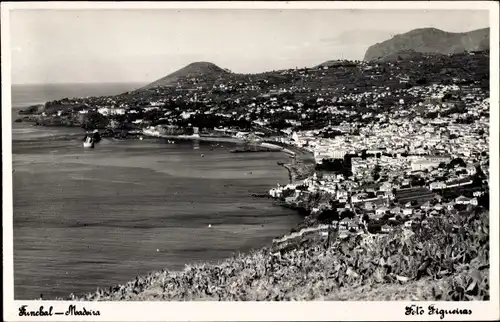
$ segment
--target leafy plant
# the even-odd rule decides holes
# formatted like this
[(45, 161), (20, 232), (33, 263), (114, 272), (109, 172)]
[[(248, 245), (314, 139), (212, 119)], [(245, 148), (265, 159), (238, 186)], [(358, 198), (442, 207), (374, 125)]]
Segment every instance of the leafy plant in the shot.
[(74, 298), (85, 300), (283, 300), (314, 300), (318, 299), (335, 300), (377, 300), (386, 299), (467, 301), (472, 300), (489, 300), (489, 225), (488, 214), (472, 212), (456, 216), (430, 218), (428, 228), (422, 227), (414, 232), (398, 230), (388, 234), (352, 234), (344, 235), (335, 230), (325, 250), (325, 243), (318, 233), (311, 232), (286, 241), (272, 248), (257, 250), (245, 255), (239, 254), (217, 264), (188, 265), (183, 272), (159, 271), (123, 285)]

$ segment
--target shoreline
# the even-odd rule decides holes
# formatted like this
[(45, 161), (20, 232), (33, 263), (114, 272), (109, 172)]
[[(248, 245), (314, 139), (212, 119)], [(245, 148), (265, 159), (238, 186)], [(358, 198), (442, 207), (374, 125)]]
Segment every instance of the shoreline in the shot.
[[(140, 134), (136, 134), (136, 136), (142, 136), (146, 138), (170, 139), (181, 140), (203, 141), (208, 142), (215, 142), (236, 143), (244, 143), (244, 141), (240, 139), (231, 137), (213, 136), (204, 136), (182, 135), (150, 135), (143, 132)], [(124, 139), (127, 140), (127, 138)]]
[[(170, 135), (153, 136), (149, 135), (142, 135), (138, 133), (118, 140), (128, 141), (143, 140), (142, 136), (144, 136), (144, 140), (153, 139), (168, 139), (184, 141), (223, 142), (233, 144), (243, 144), (247, 141), (237, 138), (229, 137), (207, 136)], [(266, 149), (273, 149), (275, 150), (270, 152), (282, 152), (289, 156), (292, 153), (300, 158), (304, 155), (304, 151), (302, 149), (290, 146), (284, 147), (264, 142), (253, 142), (252, 145), (259, 147), (263, 147)], [(273, 239), (286, 237), (289, 233), (286, 233), (280, 236), (276, 236), (265, 244), (247, 252), (242, 252), (237, 249), (234, 250), (233, 254), (247, 254), (256, 251), (262, 251), (273, 246)], [(268, 190), (267, 190), (260, 193), (249, 195), (249, 197), (258, 198), (263, 198), (272, 199), (269, 194)], [(288, 228), (291, 232), (304, 223), (301, 221), (300, 223)], [(282, 166), (288, 170), (289, 177), (293, 175), (293, 168)], [(273, 202), (274, 206), (285, 207), (280, 205)], [(185, 266), (193, 265), (193, 263), (187, 262)], [(44, 128), (47, 126), (37, 126), (36, 127)], [(226, 258), (221, 261), (226, 261), (230, 258)], [(112, 136), (106, 139), (114, 139)], [(85, 292), (76, 292), (80, 294)], [(83, 129), (81, 133), (85, 133)], [(257, 151), (260, 152), (267, 152), (265, 151)], [(291, 151), (293, 149), (297, 152)], [(183, 272), (180, 270), (176, 272)], [(146, 275), (148, 272), (144, 272)], [(267, 188), (272, 188), (271, 186)]]
[[(62, 288), (55, 300), (104, 301), (180, 301), (200, 300), (233, 301), (385, 300), (428, 301), (490, 301), (490, 182), (488, 140), (490, 119), (489, 48), (446, 55), (420, 54), (414, 57), (357, 61), (337, 60), (332, 65), (269, 71), (259, 75), (242, 74), (237, 77), (218, 77), (211, 74), (213, 63), (195, 62), (178, 72), (188, 72), (192, 66), (206, 68), (208, 74), (189, 79), (168, 80), (168, 76), (139, 89), (115, 95), (60, 99), (45, 103), (39, 125), (82, 127), (106, 132), (107, 139), (122, 141), (122, 146), (154, 147), (169, 143), (173, 151), (187, 146), (196, 159), (179, 161), (172, 173), (188, 172), (199, 178), (212, 171), (211, 179), (221, 181), (226, 168), (223, 163), (198, 161), (207, 146), (224, 148), (211, 154), (226, 154), (228, 145), (239, 145), (240, 152), (261, 152), (268, 145), (289, 155), (238, 156), (230, 159), (241, 164), (233, 166), (240, 175), (244, 164), (264, 170), (252, 179), (257, 191), (272, 188), (265, 194), (278, 206), (292, 209), (300, 214), (294, 221), (275, 226), (285, 228), (273, 232), (246, 249), (217, 236), (206, 244), (219, 243), (228, 251), (214, 264), (214, 256), (199, 245), (203, 238), (190, 228), (171, 238), (184, 254), (188, 248), (180, 243), (185, 235), (207, 259), (195, 262), (182, 255), (175, 269), (166, 270), (169, 261), (150, 252), (140, 242), (144, 235), (129, 239), (135, 252), (125, 249), (122, 254), (127, 257), (138, 253), (151, 264), (146, 268), (137, 261), (125, 265), (113, 254), (115, 268), (94, 282), (98, 291), (66, 295), (72, 290), (83, 287), (71, 276), (52, 287)], [(247, 209), (258, 223), (279, 215), (280, 208), (268, 207), (262, 214), (240, 204), (249, 193), (231, 194), (226, 199), (231, 206), (221, 221), (234, 216), (237, 225), (242, 209)], [(154, 215), (169, 208), (165, 195), (170, 182), (165, 180), (144, 194), (159, 196)], [(117, 196), (116, 203), (133, 216), (140, 212), (128, 194), (120, 196), (119, 189), (113, 186), (106, 190)], [(151, 226), (167, 228), (157, 233), (159, 247), (169, 244), (170, 225), (151, 221)], [(213, 202), (214, 188), (202, 182), (198, 198)], [(145, 162), (151, 150), (136, 158), (126, 150), (114, 160), (131, 158), (131, 162)], [(101, 231), (86, 241), (110, 242), (109, 236)], [(232, 236), (240, 242), (258, 234), (251, 231), (244, 235), (235, 230)], [(273, 169), (276, 163), (287, 170), (289, 183), (284, 186), (274, 181), (286, 181), (284, 173)], [(85, 270), (77, 278), (92, 276), (78, 261), (69, 271)], [(139, 275), (122, 284), (117, 284), (116, 278), (129, 279), (130, 267)], [(153, 183), (154, 179), (138, 175), (136, 182)], [(41, 271), (47, 260), (42, 260), (32, 268)], [(224, 192), (235, 191), (228, 184), (218, 188)], [(158, 160), (157, 167), (163, 170), (170, 166)], [(191, 184), (177, 181), (178, 187), (190, 188)], [(173, 213), (178, 216), (185, 209), (182, 204)], [(75, 239), (71, 231), (63, 246)], [(81, 204), (72, 211), (78, 220)], [(82, 191), (84, 198), (92, 190), (86, 187)], [(91, 260), (89, 265), (94, 271), (98, 262)], [(464, 185), (472, 185), (449, 190), (442, 188)], [(36, 113), (38, 107), (32, 106), (28, 111)], [(269, 248), (268, 237), (275, 236)], [(257, 207), (266, 202), (254, 201)], [(55, 171), (63, 164), (56, 162)]]
[[(471, 286), (470, 269), (477, 273), (474, 295), (468, 291), (469, 300), (484, 301), (489, 299), (488, 285), (483, 280), (489, 276), (488, 249), (477, 235), (482, 229), (488, 229), (488, 213), (470, 215), (465, 218), (433, 218), (428, 231), (413, 232), (402, 230), (380, 235), (365, 235), (351, 234), (334, 236), (332, 240), (319, 232), (326, 231), (327, 227), (320, 226), (303, 230), (284, 240), (285, 245), (281, 249), (263, 248), (245, 253), (239, 253), (217, 263), (186, 264), (183, 271), (158, 270), (139, 276), (123, 284), (100, 288), (95, 292), (69, 295), (55, 300), (92, 301), (189, 301), (193, 300), (234, 301), (349, 300), (379, 300), (381, 295), (387, 300), (435, 300), (458, 301), (459, 288), (455, 282), (457, 277), (465, 280)], [(478, 254), (467, 260), (443, 253), (445, 261), (437, 261), (424, 273), (420, 266), (428, 257), (422, 249), (438, 250), (448, 235), (439, 226), (460, 226), (469, 221), (472, 230), (459, 243), (461, 248), (478, 248)], [(449, 271), (446, 262), (451, 262), (456, 269)]]
[(289, 163), (284, 162), (277, 164), (283, 167), (288, 170), (289, 176), (289, 183), (292, 183), (303, 180), (310, 176), (314, 173), (315, 167), (315, 163), (313, 154), (309, 151), (303, 148), (298, 147), (286, 144), (284, 148), (290, 151), (294, 154), (289, 158), (293, 161)]
[[(443, 274), (440, 280), (430, 275), (419, 281), (419, 262), (425, 259), (416, 252), (421, 249), (438, 249), (447, 235), (433, 229), (431, 234), (414, 233), (403, 229), (383, 235), (361, 234), (333, 235), (334, 240), (330, 241), (330, 229), (315, 222), (308, 225), (306, 216), (298, 225), (299, 229), (274, 239), (269, 246), (265, 245), (246, 252), (233, 251), (233, 255), (216, 263), (186, 263), (184, 269), (168, 271), (159, 269), (139, 275), (136, 279), (119, 285), (111, 285), (91, 293), (81, 292), (76, 297), (73, 293), (66, 297), (58, 297), (54, 300), (80, 300), (103, 301), (138, 300), (142, 301), (155, 300), (310, 300), (318, 299), (331, 300), (354, 300), (379, 298), (375, 288), (381, 288), (386, 298), (396, 296), (401, 300), (418, 297), (422, 300), (436, 300), (435, 285), (439, 297), (450, 299), (457, 287), (451, 282), (455, 276), (468, 276), (466, 271), (450, 272), (437, 264), (435, 274)], [(381, 256), (388, 251), (389, 259), (401, 255), (386, 246), (389, 240), (405, 241), (406, 247), (419, 256), (418, 260), (408, 260), (403, 267), (393, 266), (398, 270), (389, 274), (383, 265), (379, 265)], [(474, 228), (462, 247), (467, 248), (471, 245), (481, 250), (474, 263), (468, 259), (467, 264), (482, 274), (488, 274), (489, 264), (485, 263), (483, 254), (488, 251), (474, 235), (489, 223), (483, 219), (489, 216), (482, 214), (483, 218), (475, 214), (473, 220)], [(293, 150), (294, 163), (280, 165), (288, 170), (290, 180), (294, 181), (313, 170), (306, 165), (314, 165), (309, 158), (310, 152), (298, 147), (275, 145), (284, 152)], [(164, 135), (151, 138), (168, 138), (178, 140), (191, 140), (221, 142), (244, 143), (241, 139), (229, 137)], [(417, 293), (404, 290), (414, 287), (416, 283), (429, 283), (423, 295), (419, 287)], [(453, 222), (456, 218), (446, 219), (444, 223), (432, 218), (440, 225), (462, 226), (463, 222)], [(304, 283), (304, 277), (292, 269), (298, 267), (307, 271), (309, 279)], [(473, 296), (480, 300), (489, 295), (482, 285), (479, 294)], [(127, 140), (139, 138), (140, 135), (123, 139)], [(358, 257), (353, 262), (351, 255)], [(448, 259), (459, 264), (454, 258)]]

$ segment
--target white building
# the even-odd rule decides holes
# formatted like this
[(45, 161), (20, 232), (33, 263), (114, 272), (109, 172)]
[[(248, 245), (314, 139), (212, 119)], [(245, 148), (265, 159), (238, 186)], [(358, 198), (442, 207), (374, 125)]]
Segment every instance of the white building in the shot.
[(455, 199), (456, 204), (461, 204), (466, 205), (471, 203), (471, 200), (468, 198), (464, 196), (461, 196)]
[(431, 184), (430, 182), (429, 189), (431, 190), (435, 190), (444, 189), (448, 186), (445, 183), (441, 182), (432, 182)]
[(443, 163), (443, 159), (436, 159), (432, 158), (428, 159), (429, 158), (423, 158), (425, 159), (420, 159), (412, 161), (411, 165), (412, 171), (416, 171), (428, 169), (437, 168), (442, 161)]
[(438, 164), (433, 163), (435, 162), (430, 162), (430, 163), (424, 160), (416, 160), (411, 163), (411, 169), (414, 171), (422, 170), (426, 169), (430, 169), (438, 166)]
[(402, 215), (411, 215), (413, 212), (414, 211), (410, 208), (405, 208), (402, 213), (404, 214)]
[(385, 207), (380, 207), (375, 210), (375, 214), (379, 216), (381, 216), (385, 214), (389, 211), (389, 208)]

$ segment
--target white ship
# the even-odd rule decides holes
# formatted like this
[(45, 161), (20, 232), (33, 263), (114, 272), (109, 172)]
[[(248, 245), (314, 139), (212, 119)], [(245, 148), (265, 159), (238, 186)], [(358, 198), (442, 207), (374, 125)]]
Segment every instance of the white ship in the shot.
[(94, 143), (91, 137), (87, 137), (87, 138), (83, 143), (83, 147), (86, 148), (94, 148)]

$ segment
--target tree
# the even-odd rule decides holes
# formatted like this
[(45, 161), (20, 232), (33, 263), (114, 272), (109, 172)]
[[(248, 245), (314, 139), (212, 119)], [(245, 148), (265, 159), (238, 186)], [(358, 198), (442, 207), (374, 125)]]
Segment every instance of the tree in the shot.
[(315, 167), (319, 170), (334, 171), (342, 171), (344, 168), (344, 164), (343, 160), (339, 159), (323, 159), (323, 161), (321, 165), (319, 164)]
[(372, 172), (372, 176), (375, 181), (377, 181), (380, 177), (380, 175), (381, 167), (377, 164), (374, 168)]
[(442, 98), (442, 100), (441, 98), (442, 102), (444, 102), (448, 100), (452, 99), (452, 97), (453, 97), (451, 93), (446, 93)]
[(89, 111), (86, 116), (84, 121), (82, 125), (83, 128), (87, 130), (101, 129), (106, 128), (106, 127), (109, 123), (109, 118), (95, 111)]
[(456, 166), (457, 165), (461, 167), (466, 167), (466, 165), (465, 161), (461, 158), (455, 158), (449, 163), (447, 167), (450, 169)]
[(373, 233), (377, 233), (381, 231), (381, 229), (382, 225), (380, 223), (372, 222), (370, 223), (369, 223), (367, 228), (369, 232), (373, 234)]
[(425, 185), (425, 180), (423, 178), (419, 177), (413, 177), (411, 181), (411, 186), (415, 187), (416, 186), (421, 186)]
[(300, 185), (298, 186), (294, 189), (301, 191), (305, 191), (307, 190), (307, 186), (305, 185)]
[(370, 198), (375, 198), (376, 196), (376, 194), (372, 191), (368, 192), (367, 193), (367, 197)]
[(339, 221), (339, 216), (338, 212), (336, 208), (332, 208), (334, 209), (329, 209), (325, 210), (318, 215), (318, 220), (322, 223), (330, 223), (333, 221)]
[(419, 85), (425, 85), (427, 84), (427, 80), (424, 76), (423, 78), (420, 78), (416, 80), (416, 84)]
[(478, 200), (478, 205), (485, 208), (489, 210), (489, 194), (487, 191), (486, 193), (479, 197)]
[(353, 212), (349, 210), (347, 210), (343, 211), (340, 215), (340, 220), (341, 220), (345, 218), (349, 218), (351, 219), (355, 217), (355, 216), (354, 212)]

